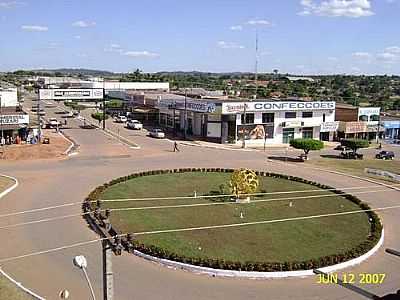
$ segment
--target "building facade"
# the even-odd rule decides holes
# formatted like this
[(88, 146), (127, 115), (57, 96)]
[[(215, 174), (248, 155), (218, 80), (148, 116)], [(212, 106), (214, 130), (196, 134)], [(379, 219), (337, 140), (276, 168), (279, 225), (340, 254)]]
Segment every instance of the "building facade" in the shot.
[[(312, 102), (290, 101), (278, 101), (262, 100), (241, 102), (220, 100), (184, 98), (179, 96), (168, 99), (159, 98), (155, 106), (159, 111), (159, 122), (161, 126), (181, 131), (186, 129), (186, 134), (203, 139), (215, 142), (241, 144), (245, 139), (247, 144), (256, 146), (266, 144), (288, 144), (293, 138), (306, 138), (319, 139), (327, 141), (332, 140), (339, 123), (335, 121), (335, 102), (316, 101)], [(186, 128), (185, 125), (185, 114), (186, 116)]]

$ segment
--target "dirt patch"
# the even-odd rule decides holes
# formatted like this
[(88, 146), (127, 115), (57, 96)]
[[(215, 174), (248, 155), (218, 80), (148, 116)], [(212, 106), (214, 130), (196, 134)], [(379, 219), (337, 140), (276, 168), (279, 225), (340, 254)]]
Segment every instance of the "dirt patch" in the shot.
[(6, 146), (1, 158), (4, 160), (24, 160), (47, 159), (59, 159), (65, 157), (64, 152), (69, 148), (71, 144), (63, 137), (57, 133), (52, 130), (44, 130), (43, 136), (50, 138), (50, 144), (39, 144), (33, 145), (27, 144)]

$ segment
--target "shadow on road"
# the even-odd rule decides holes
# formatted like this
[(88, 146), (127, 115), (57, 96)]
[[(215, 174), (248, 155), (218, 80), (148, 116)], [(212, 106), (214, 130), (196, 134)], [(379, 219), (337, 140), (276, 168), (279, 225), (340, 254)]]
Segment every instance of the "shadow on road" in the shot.
[(303, 162), (305, 161), (300, 158), (293, 157), (279, 156), (269, 156), (268, 159), (275, 160), (283, 161), (288, 162)]

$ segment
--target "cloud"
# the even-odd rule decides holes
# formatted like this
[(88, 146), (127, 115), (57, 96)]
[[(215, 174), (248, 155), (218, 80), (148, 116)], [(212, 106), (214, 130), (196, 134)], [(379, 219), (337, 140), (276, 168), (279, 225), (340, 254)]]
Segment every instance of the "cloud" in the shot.
[(25, 31), (36, 32), (43, 32), (48, 31), (48, 27), (47, 26), (33, 25), (25, 25), (21, 26), (21, 29)]
[(263, 25), (268, 26), (272, 25), (269, 21), (260, 19), (253, 19), (255, 20), (251, 20), (247, 21), (247, 24), (250, 25)]
[(325, 0), (317, 3), (313, 0), (301, 0), (300, 4), (301, 4), (304, 9), (297, 14), (303, 16), (312, 15), (334, 17), (349, 17), (354, 18), (365, 17), (375, 15), (371, 8), (371, 0)]
[(244, 49), (245, 47), (241, 45), (236, 44), (231, 42), (222, 41), (218, 41), (217, 45), (219, 48), (226, 49)]
[(126, 51), (122, 53), (122, 55), (132, 57), (143, 57), (152, 58), (161, 56), (159, 54), (147, 51)]
[(371, 58), (372, 56), (373, 55), (367, 52), (355, 52), (351, 54), (353, 55), (351, 56), (358, 58)]
[(78, 20), (80, 21), (77, 21), (71, 24), (73, 25), (71, 26), (83, 28), (92, 27), (96, 25), (96, 22), (90, 21)]
[(338, 58), (336, 57), (331, 56), (327, 58), (329, 61), (338, 61)]
[(106, 52), (113, 52), (122, 53), (123, 51), (122, 47), (118, 44), (111, 44), (103, 50)]
[(400, 47), (396, 46), (390, 46), (392, 47), (387, 47), (385, 50), (385, 52), (397, 54), (400, 54)]
[(74, 38), (79, 40), (80, 38), (81, 40), (81, 36), (79, 35), (75, 35)]
[(15, 1), (0, 1), (0, 8), (8, 9), (13, 8), (19, 6), (25, 5), (26, 4), (25, 2)]
[(242, 25), (234, 25), (230, 27), (230, 30), (235, 31), (240, 31), (244, 28), (243, 27)]

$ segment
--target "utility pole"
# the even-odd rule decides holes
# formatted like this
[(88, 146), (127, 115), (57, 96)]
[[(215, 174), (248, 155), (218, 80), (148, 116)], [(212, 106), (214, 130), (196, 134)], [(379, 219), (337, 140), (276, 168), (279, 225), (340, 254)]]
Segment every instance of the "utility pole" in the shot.
[(187, 137), (187, 88), (185, 88), (185, 92), (184, 105), (184, 138), (186, 141)]
[(103, 299), (106, 300), (113, 300), (114, 298), (114, 290), (112, 266), (112, 249), (107, 240), (102, 240), (103, 262)]
[(40, 145), (41, 135), (41, 128), (40, 111), (40, 100), (41, 102), (40, 95), (40, 89), (38, 89), (38, 98), (37, 113), (38, 129), (38, 142)]
[(246, 148), (246, 141), (245, 143), (246, 137), (246, 126), (245, 128), (246, 122), (246, 104), (244, 101), (243, 117), (243, 125), (242, 123), (243, 133), (242, 148)]
[(255, 82), (255, 92), (254, 99), (257, 99), (258, 85), (258, 29), (256, 29), (256, 33), (255, 48)]
[(103, 116), (102, 129), (105, 130), (106, 128), (106, 105), (105, 98), (104, 83), (103, 84), (103, 114), (102, 118)]

